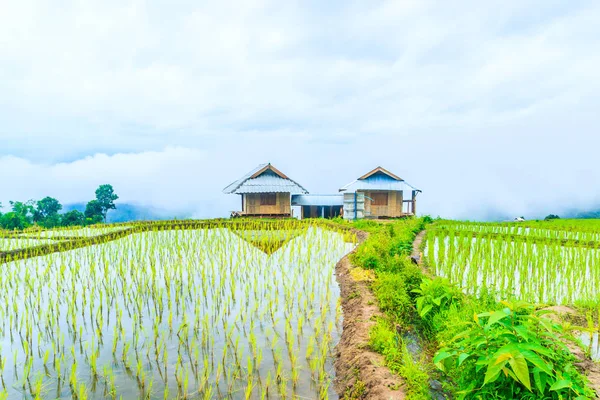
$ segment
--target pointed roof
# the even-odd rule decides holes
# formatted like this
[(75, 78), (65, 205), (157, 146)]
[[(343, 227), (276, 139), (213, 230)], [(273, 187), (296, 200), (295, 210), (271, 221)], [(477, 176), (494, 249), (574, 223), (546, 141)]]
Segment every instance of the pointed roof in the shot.
[(395, 180), (399, 181), (403, 181), (404, 180), (387, 170), (380, 166), (379, 166), (366, 174), (357, 179), (360, 180), (365, 180), (370, 177), (378, 173), (384, 174)]
[(366, 174), (339, 189), (340, 192), (347, 192), (352, 193), (360, 190), (361, 191), (414, 191), (420, 192), (422, 191), (409, 184), (400, 177), (381, 167), (377, 167)]
[(269, 163), (267, 164), (261, 164), (238, 180), (232, 183), (222, 190), (225, 194), (263, 193), (279, 193), (308, 194), (307, 190), (299, 184), (291, 179)]

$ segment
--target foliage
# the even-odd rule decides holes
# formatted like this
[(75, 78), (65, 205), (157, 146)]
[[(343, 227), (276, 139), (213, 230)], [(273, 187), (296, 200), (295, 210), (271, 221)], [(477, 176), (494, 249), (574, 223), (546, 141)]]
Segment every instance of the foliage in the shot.
[[(371, 286), (384, 316), (371, 331), (370, 347), (384, 356), (388, 367), (405, 378), (407, 385), (420, 371), (424, 374), (417, 381), (426, 382), (427, 373), (420, 363), (415, 373), (413, 360), (405, 356), (401, 338), (397, 336), (393, 326), (426, 328), (420, 332), (432, 348), (438, 348), (440, 342), (445, 348), (437, 352), (436, 361), (448, 375), (451, 390), (461, 398), (489, 398), (502, 399), (525, 398), (585, 398), (589, 393), (584, 379), (573, 366), (573, 358), (560, 340), (558, 327), (526, 305), (499, 304), (496, 298), (500, 295), (495, 288), (482, 285), (471, 295), (465, 295), (459, 286), (442, 277), (430, 278), (425, 276), (418, 266), (413, 265), (407, 256), (409, 248), (403, 243), (411, 243), (415, 235), (426, 223), (422, 220), (409, 220), (388, 225), (380, 224), (379, 230), (369, 224), (370, 236), (357, 250), (352, 259), (354, 264), (375, 270), (377, 278)], [(448, 251), (442, 239), (449, 233), (440, 234), (440, 224), (462, 224), (478, 230), (481, 224), (436, 221), (428, 235), (428, 240), (436, 238), (439, 248), (435, 250), (454, 263), (465, 263), (452, 246)], [(529, 221), (521, 224), (493, 225), (495, 229), (525, 229), (542, 235), (537, 229), (543, 222)], [(473, 239), (473, 233), (467, 230), (457, 241), (461, 249), (469, 249)], [(597, 234), (596, 225), (590, 224), (589, 238)], [(500, 349), (510, 352), (497, 364)], [(418, 384), (412, 388), (414, 397), (419, 393)], [(538, 352), (532, 347), (536, 344), (545, 350)], [(462, 282), (463, 275), (456, 275), (456, 282)], [(530, 384), (525, 384), (525, 367)], [(503, 312), (482, 313), (489, 309)], [(544, 370), (544, 365), (551, 365), (551, 371)], [(472, 322), (474, 314), (479, 319)], [(499, 261), (491, 258), (492, 263)]]
[(86, 208), (84, 214), (86, 219), (104, 219), (103, 210), (102, 205), (97, 201), (99, 200), (92, 200), (87, 203)]
[(84, 225), (85, 219), (85, 217), (83, 213), (77, 210), (72, 210), (62, 215), (62, 225), (65, 226), (80, 226)]
[(96, 195), (96, 200), (100, 209), (100, 213), (102, 216), (104, 221), (106, 221), (106, 216), (108, 211), (112, 209), (116, 209), (116, 205), (114, 203), (119, 197), (114, 192), (112, 185), (108, 184), (103, 184), (98, 187), (95, 193)]
[(416, 305), (420, 318), (426, 321), (430, 319), (430, 316), (447, 310), (453, 305), (459, 304), (463, 296), (459, 289), (450, 283), (447, 279), (437, 277), (433, 279), (425, 278), (418, 289), (411, 291), (416, 294)]
[[(63, 226), (90, 225), (105, 222), (108, 210), (116, 209), (114, 202), (119, 197), (115, 194), (112, 185), (100, 185), (96, 191), (96, 198), (88, 203), (85, 211), (85, 215), (78, 211), (70, 211), (64, 214), (58, 214), (63, 207), (58, 200), (48, 196), (38, 201), (30, 200), (26, 202), (16, 201), (10, 201), (12, 212), (4, 214), (0, 213), (0, 228), (11, 230), (22, 230), (34, 224), (41, 227), (48, 228)], [(0, 202), (0, 209), (3, 207)]]
[(29, 226), (29, 223), (25, 217), (21, 214), (17, 213), (13, 211), (14, 212), (10, 212), (3, 214), (0, 218), (0, 226), (7, 230), (22, 230)]
[(405, 378), (408, 399), (419, 400), (428, 398), (428, 387), (429, 377), (427, 372), (424, 368), (424, 363), (415, 361), (400, 337), (390, 324), (383, 319), (379, 319), (375, 325), (371, 328), (369, 345), (374, 351), (383, 355), (385, 359), (387, 367), (393, 372), (397, 373)]
[(32, 199), (26, 202), (14, 201), (9, 202), (11, 206), (13, 212), (17, 214), (27, 222), (27, 224), (31, 224), (33, 220), (33, 217), (35, 213), (35, 202)]
[(34, 212), (34, 221), (38, 222), (53, 216), (57, 215), (62, 208), (62, 206), (58, 200), (54, 198), (50, 197), (46, 197), (36, 202), (36, 208)]
[(446, 346), (438, 351), (434, 359), (436, 366), (452, 376), (460, 389), (460, 398), (497, 398), (510, 399), (519, 398), (539, 399), (585, 398), (592, 393), (587, 389), (585, 380), (574, 367), (574, 358), (560, 339), (561, 328), (545, 316), (543, 311), (535, 311), (532, 305), (522, 302), (502, 302), (505, 308), (495, 311), (475, 314), (472, 322), (463, 325), (464, 330), (453, 338)]
[(560, 219), (561, 218), (557, 215), (554, 214), (551, 214), (547, 215), (544, 219), (544, 221), (547, 221), (556, 219)]
[(378, 300), (380, 308), (383, 312), (390, 314), (394, 320), (408, 322), (414, 309), (409, 294), (407, 293), (405, 280), (403, 274), (391, 273), (380, 273), (377, 280), (373, 285), (373, 291)]

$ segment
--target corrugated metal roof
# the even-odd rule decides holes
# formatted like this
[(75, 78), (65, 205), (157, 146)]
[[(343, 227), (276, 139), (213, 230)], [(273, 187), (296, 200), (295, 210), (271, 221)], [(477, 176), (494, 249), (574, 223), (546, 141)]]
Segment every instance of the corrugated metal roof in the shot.
[(409, 191), (416, 190), (420, 192), (420, 190), (407, 183), (406, 181), (399, 181), (384, 175), (375, 175), (363, 180), (356, 180), (348, 184), (340, 189), (341, 192), (355, 192), (359, 190), (363, 191), (368, 190), (397, 191)]
[(291, 201), (293, 206), (343, 206), (343, 194), (336, 194), (332, 195), (293, 195)]
[(270, 164), (261, 164), (240, 179), (227, 186), (223, 191), (224, 193), (229, 194), (265, 193), (279, 193), (306, 194), (309, 192), (296, 182), (290, 179), (285, 179), (269, 170), (266, 171), (257, 177), (251, 178), (257, 172), (269, 165)]

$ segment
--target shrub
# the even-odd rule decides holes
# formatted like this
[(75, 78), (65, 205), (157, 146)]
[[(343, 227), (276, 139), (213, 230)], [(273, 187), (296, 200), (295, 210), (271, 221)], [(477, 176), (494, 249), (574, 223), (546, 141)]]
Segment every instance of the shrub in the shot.
[(447, 311), (453, 305), (460, 304), (463, 295), (457, 287), (444, 278), (437, 277), (433, 279), (427, 278), (423, 280), (418, 288), (412, 291), (417, 295), (416, 304), (419, 315), (424, 321), (430, 321), (433, 315)]
[(513, 399), (517, 398), (532, 399), (549, 399), (586, 398), (593, 394), (586, 388), (585, 378), (581, 376), (574, 366), (574, 357), (560, 340), (561, 327), (542, 315), (546, 312), (534, 311), (534, 306), (521, 302), (514, 303), (502, 302), (506, 307), (498, 311), (475, 314), (472, 322), (462, 325), (463, 332), (455, 336), (446, 347), (439, 350), (433, 360), (438, 368), (450, 374), (455, 380), (458, 386), (460, 397), (465, 399), (486, 398)]

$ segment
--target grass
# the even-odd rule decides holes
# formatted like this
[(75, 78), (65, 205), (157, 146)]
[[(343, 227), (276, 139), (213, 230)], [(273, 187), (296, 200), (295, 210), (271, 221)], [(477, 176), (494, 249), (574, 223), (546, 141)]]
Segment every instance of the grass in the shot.
[[(374, 271), (376, 278), (371, 285), (384, 316), (371, 331), (371, 348), (384, 356), (388, 367), (403, 377), (408, 398), (416, 399), (429, 398), (429, 380), (435, 378), (445, 382), (444, 390), (459, 398), (496, 398), (501, 399), (524, 398), (583, 398), (592, 394), (586, 386), (586, 380), (574, 367), (575, 359), (561, 346), (568, 334), (558, 325), (553, 325), (544, 317), (532, 317), (543, 306), (526, 303), (506, 303), (503, 296), (514, 298), (522, 295), (527, 299), (527, 290), (508, 296), (509, 291), (503, 291), (498, 282), (515, 286), (515, 279), (507, 266), (502, 279), (488, 281), (478, 290), (472, 290), (482, 281), (480, 275), (469, 272), (465, 247), (481, 261), (483, 268), (498, 268), (520, 258), (516, 255), (504, 264), (497, 262), (505, 259), (502, 249), (519, 249), (514, 235), (532, 232), (541, 236), (540, 229), (524, 231), (504, 225), (479, 228), (478, 224), (464, 224), (468, 229), (462, 232), (455, 226), (463, 224), (445, 221), (428, 227), (427, 262), (439, 264), (432, 268), (441, 273), (440, 264), (447, 263), (455, 269), (449, 280), (443, 277), (430, 278), (411, 263), (408, 257), (415, 235), (426, 226), (426, 220), (412, 219), (378, 226), (367, 221), (357, 224), (370, 232), (369, 239), (359, 247), (353, 257), (353, 264)], [(468, 246), (473, 240), (473, 226), (477, 229), (509, 229), (509, 239), (495, 246), (488, 243), (474, 249)], [(402, 331), (417, 332), (426, 357), (415, 359), (407, 350)], [(470, 344), (465, 338), (475, 337), (475, 330), (489, 329), (488, 340), (495, 339), (483, 347), (481, 341), (471, 353), (464, 353)], [(521, 285), (524, 289), (536, 287), (551, 293), (554, 281), (548, 279)], [(572, 224), (564, 223), (552, 225), (554, 230), (567, 230), (571, 238), (579, 237)], [(550, 232), (543, 238), (553, 245), (558, 245), (566, 234)], [(554, 366), (541, 382), (536, 365), (543, 366), (542, 362)], [(499, 381), (498, 375), (492, 375), (495, 367), (506, 363), (506, 379)], [(505, 319), (507, 304), (512, 304), (517, 323)], [(502, 327), (509, 330), (516, 325), (518, 335), (510, 342), (508, 333), (502, 333)], [(439, 362), (449, 347), (455, 356), (449, 356), (447, 367)], [(587, 223), (585, 240), (595, 237), (591, 228), (599, 225)], [(528, 261), (538, 260), (545, 252), (531, 252)], [(528, 272), (533, 281), (544, 272), (538, 267), (534, 273)], [(489, 366), (474, 367), (477, 359), (489, 361)], [(437, 248), (432, 251), (431, 240), (438, 240)], [(532, 240), (523, 239), (526, 245), (533, 246)], [(556, 261), (565, 255), (556, 251)], [(490, 315), (501, 319), (487, 322)], [(510, 353), (503, 353), (505, 346), (510, 346)], [(537, 345), (541, 345), (540, 350), (528, 351)], [(519, 320), (521, 314), (530, 316)], [(482, 270), (474, 266), (474, 272)], [(460, 287), (465, 278), (467, 283)]]

